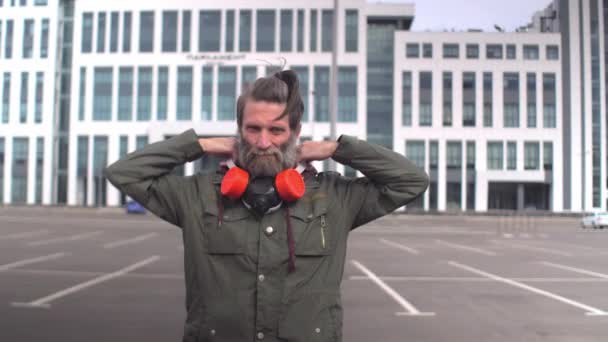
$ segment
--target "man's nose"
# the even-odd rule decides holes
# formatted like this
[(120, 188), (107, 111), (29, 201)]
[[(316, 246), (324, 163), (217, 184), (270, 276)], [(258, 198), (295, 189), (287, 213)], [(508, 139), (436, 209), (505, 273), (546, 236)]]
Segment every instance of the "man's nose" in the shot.
[(269, 136), (266, 132), (262, 132), (259, 136), (256, 145), (256, 147), (260, 149), (268, 149), (271, 145), (270, 137)]

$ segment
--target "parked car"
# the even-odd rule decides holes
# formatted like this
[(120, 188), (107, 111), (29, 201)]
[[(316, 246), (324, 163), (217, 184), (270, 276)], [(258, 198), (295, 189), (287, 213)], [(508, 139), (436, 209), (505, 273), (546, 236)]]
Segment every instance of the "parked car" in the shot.
[(596, 229), (598, 228), (602, 229), (604, 228), (608, 228), (608, 213), (604, 212), (595, 212), (583, 217), (581, 224), (581, 228), (592, 228)]
[(126, 209), (127, 213), (131, 214), (135, 213), (136, 214), (145, 214), (146, 212), (145, 208), (139, 203), (133, 200), (126, 202)]

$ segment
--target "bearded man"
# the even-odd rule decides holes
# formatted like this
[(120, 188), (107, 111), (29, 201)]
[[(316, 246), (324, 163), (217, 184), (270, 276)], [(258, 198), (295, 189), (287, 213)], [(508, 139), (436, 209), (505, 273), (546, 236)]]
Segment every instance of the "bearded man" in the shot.
[[(111, 183), (159, 217), (183, 229), (187, 317), (184, 330), (183, 342), (233, 342), (254, 341), (325, 342), (342, 340), (342, 311), (340, 285), (344, 269), (348, 233), (353, 229), (391, 212), (420, 196), (428, 186), (428, 175), (401, 154), (344, 134), (336, 141), (308, 141), (298, 145), (304, 106), (300, 96), (297, 75), (292, 71), (286, 70), (258, 80), (239, 97), (237, 104), (238, 138), (199, 138), (192, 129), (170, 139), (152, 144), (130, 154), (106, 168), (104, 173)], [(170, 174), (175, 167), (201, 158), (205, 153), (230, 159), (215, 174), (184, 177)], [(329, 158), (360, 171), (365, 177), (348, 178), (334, 172), (317, 173), (309, 162)]]

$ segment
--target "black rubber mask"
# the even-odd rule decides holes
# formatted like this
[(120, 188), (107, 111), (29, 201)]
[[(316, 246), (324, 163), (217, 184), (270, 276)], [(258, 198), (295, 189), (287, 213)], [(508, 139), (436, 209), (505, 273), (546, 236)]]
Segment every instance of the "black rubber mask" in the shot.
[(281, 200), (274, 186), (274, 177), (261, 177), (251, 180), (243, 197), (243, 200), (248, 207), (260, 216), (266, 214), (269, 210), (277, 207), (281, 204)]

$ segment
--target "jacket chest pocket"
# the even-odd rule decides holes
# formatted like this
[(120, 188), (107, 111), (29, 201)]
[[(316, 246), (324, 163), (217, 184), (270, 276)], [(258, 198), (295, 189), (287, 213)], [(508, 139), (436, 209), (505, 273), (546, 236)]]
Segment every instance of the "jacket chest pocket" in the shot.
[(321, 207), (314, 210), (296, 210), (290, 213), (294, 235), (295, 245), (295, 254), (301, 256), (317, 256), (330, 255), (334, 253), (334, 247), (335, 237), (330, 223), (327, 218), (327, 207)]
[(207, 253), (212, 254), (243, 254), (245, 251), (247, 236), (247, 219), (251, 216), (247, 209), (238, 207), (225, 209), (220, 219), (216, 206), (209, 206), (204, 212), (202, 232), (203, 244)]

